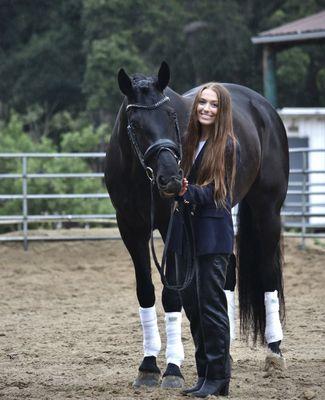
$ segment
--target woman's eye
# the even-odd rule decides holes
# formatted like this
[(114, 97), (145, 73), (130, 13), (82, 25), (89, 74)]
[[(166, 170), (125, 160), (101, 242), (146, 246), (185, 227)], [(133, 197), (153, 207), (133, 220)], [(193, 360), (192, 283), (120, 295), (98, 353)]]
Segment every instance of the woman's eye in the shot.
[(199, 104), (205, 104), (205, 101), (203, 100), (199, 100)]

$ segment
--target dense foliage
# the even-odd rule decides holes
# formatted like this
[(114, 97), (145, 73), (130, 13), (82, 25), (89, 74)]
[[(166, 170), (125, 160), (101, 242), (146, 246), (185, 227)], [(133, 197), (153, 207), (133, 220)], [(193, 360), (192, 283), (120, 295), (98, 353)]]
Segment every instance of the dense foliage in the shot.
[[(172, 73), (171, 87), (180, 93), (202, 82), (213, 80), (243, 84), (261, 92), (262, 88), (261, 47), (252, 44), (250, 39), (260, 32), (317, 12), (325, 8), (325, 0), (277, 0), (273, 1), (257, 0), (24, 0), (0, 0), (0, 151), (104, 151), (122, 97), (116, 83), (117, 70), (122, 66), (129, 72), (155, 73), (162, 60), (169, 62)], [(324, 43), (291, 47), (278, 53), (277, 67), (279, 106), (325, 106), (325, 58)], [(30, 187), (35, 192), (56, 191), (78, 192), (87, 191), (105, 191), (101, 182), (82, 180), (41, 182), (36, 180)], [(30, 164), (31, 171), (57, 171), (95, 169), (101, 167), (85, 161), (74, 162), (73, 168), (68, 160), (52, 161), (33, 160)], [(64, 203), (65, 212), (86, 212), (96, 209), (96, 201)], [(2, 180), (1, 193), (14, 193), (22, 182)], [(12, 161), (1, 161), (1, 172), (18, 169)], [(1, 213), (18, 213), (14, 201), (12, 207), (3, 203)], [(45, 204), (49, 212), (56, 211), (59, 205), (57, 200)]]
[[(181, 93), (197, 84), (210, 80), (241, 83), (261, 92), (261, 47), (252, 44), (250, 38), (262, 31), (319, 11), (325, 7), (325, 0), (286, 0), (269, 2), (257, 0), (43, 0), (2, 0), (0, 4), (1, 25), (0, 30), (0, 97), (2, 117), (7, 118), (11, 109), (23, 114), (35, 106), (42, 108), (39, 118), (43, 128), (48, 130), (49, 121), (59, 112), (69, 111), (75, 119), (85, 112), (92, 123), (97, 124), (113, 120), (121, 98), (116, 83), (116, 71), (123, 65), (129, 72), (155, 72), (163, 58), (170, 64), (172, 72), (171, 86)], [(278, 54), (278, 79), (280, 106), (309, 106), (324, 105), (322, 94), (324, 90), (325, 58), (324, 44), (288, 48)], [(50, 136), (59, 144), (58, 132), (49, 132)]]

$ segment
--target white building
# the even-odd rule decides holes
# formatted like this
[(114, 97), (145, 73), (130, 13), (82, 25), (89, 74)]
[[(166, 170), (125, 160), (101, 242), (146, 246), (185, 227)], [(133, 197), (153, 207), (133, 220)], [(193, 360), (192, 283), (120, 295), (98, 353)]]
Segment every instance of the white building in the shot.
[[(313, 225), (322, 224), (324, 227), (325, 219), (325, 172), (315, 172), (318, 171), (325, 171), (325, 108), (284, 108), (278, 111), (285, 125), (289, 142), (289, 148), (302, 148), (307, 147), (312, 151), (307, 154), (305, 162), (307, 170), (311, 172), (306, 175), (307, 179), (307, 186), (310, 194), (307, 198), (307, 212), (311, 214), (318, 214), (318, 216), (310, 217), (309, 223)], [(303, 153), (290, 153), (290, 169), (302, 169), (304, 164)], [(303, 178), (303, 174), (295, 174), (290, 176), (290, 181), (296, 183), (300, 182), (300, 189), (302, 184)], [(288, 202), (298, 202), (302, 200), (302, 196), (296, 195), (288, 195)], [(290, 188), (297, 190), (299, 185)], [(320, 149), (324, 151), (315, 151)]]

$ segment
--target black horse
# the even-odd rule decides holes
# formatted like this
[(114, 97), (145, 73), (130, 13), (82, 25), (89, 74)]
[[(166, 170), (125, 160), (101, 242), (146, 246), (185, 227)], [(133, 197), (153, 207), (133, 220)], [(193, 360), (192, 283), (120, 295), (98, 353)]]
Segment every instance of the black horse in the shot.
[[(186, 130), (191, 107), (198, 88), (193, 89), (182, 96), (167, 87), (170, 77), (169, 66), (163, 61), (159, 70), (157, 78), (134, 75), (131, 79), (122, 68), (118, 76), (119, 86), (125, 97), (118, 114), (106, 156), (105, 177), (107, 188), (116, 211), (117, 220), (122, 238), (132, 258), (135, 267), (137, 298), (142, 308), (152, 307), (155, 303), (155, 292), (151, 277), (149, 245), (151, 204), (150, 200), (151, 178), (155, 183), (153, 196), (154, 208), (154, 226), (165, 240), (171, 212), (171, 196), (180, 192), (182, 175), (178, 164), (181, 153), (179, 138)], [(264, 293), (278, 290), (282, 312), (284, 307), (280, 241), (281, 231), (280, 210), (286, 195), (288, 180), (288, 147), (285, 129), (276, 111), (261, 95), (245, 87), (233, 84), (224, 84), (231, 94), (233, 109), (234, 130), (240, 146), (240, 161), (237, 167), (237, 176), (233, 195), (234, 205), (239, 203), (239, 230), (236, 247), (239, 274), (239, 300), (242, 332), (246, 334), (252, 329), (255, 341), (259, 337), (264, 341), (265, 322)], [(155, 357), (144, 357), (139, 369), (137, 384), (153, 384), (150, 377), (159, 375)], [(181, 312), (181, 301), (177, 292), (164, 287), (162, 293), (162, 302), (165, 312)], [(163, 387), (182, 385), (182, 376), (178, 366), (170, 363), (164, 373)], [(234, 288), (236, 275), (230, 267), (226, 288)], [(280, 355), (280, 342), (268, 343), (271, 350)], [(172, 276), (173, 264), (170, 257), (167, 264), (167, 274)]]

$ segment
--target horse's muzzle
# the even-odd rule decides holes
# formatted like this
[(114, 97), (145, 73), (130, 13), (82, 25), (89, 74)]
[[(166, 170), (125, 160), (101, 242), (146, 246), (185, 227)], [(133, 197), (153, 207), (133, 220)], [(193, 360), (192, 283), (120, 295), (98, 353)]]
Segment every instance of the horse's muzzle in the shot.
[(166, 183), (162, 177), (157, 178), (157, 184), (161, 197), (168, 198), (170, 198), (178, 195), (181, 190), (182, 186), (182, 178), (180, 177), (173, 177)]

